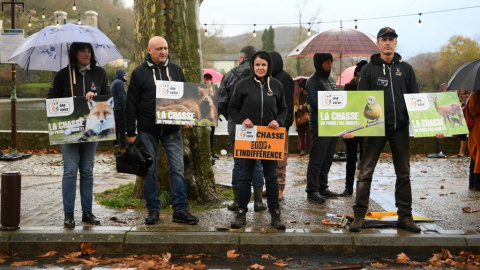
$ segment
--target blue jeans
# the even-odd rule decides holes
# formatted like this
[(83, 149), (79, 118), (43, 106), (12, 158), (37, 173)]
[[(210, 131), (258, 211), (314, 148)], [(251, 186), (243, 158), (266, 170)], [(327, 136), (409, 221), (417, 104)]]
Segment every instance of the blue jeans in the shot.
[(251, 196), (251, 190), (252, 180), (254, 168), (259, 161), (263, 169), (263, 174), (265, 178), (267, 197), (267, 202), (269, 211), (279, 209), (279, 200), (278, 202), (279, 191), (276, 172), (277, 161), (273, 160), (265, 160), (243, 159), (242, 166), (242, 177), (240, 181), (239, 188), (239, 199), (238, 201), (239, 207), (248, 211), (248, 204), (250, 200)]
[(99, 142), (85, 142), (87, 143), (65, 144), (60, 145), (62, 152), (64, 170), (62, 178), (62, 191), (64, 212), (73, 214), (75, 206), (76, 191), (77, 173), (80, 172), (80, 183), (79, 185), (82, 211), (87, 212), (92, 211), (93, 189), (93, 175), (94, 159), (98, 143)]
[[(245, 159), (239, 158), (234, 158), (234, 165), (232, 171), (232, 187), (234, 188), (238, 188), (242, 175), (242, 161)], [(252, 185), (256, 187), (262, 186), (264, 185), (263, 176), (263, 170), (262, 165), (260, 160), (256, 160), (254, 167), (252, 179)], [(232, 149), (232, 153), (234, 153), (234, 141), (231, 142)]]
[(169, 173), (171, 185), (172, 201), (174, 211), (184, 210), (188, 208), (187, 197), (187, 186), (184, 171), (184, 155), (183, 140), (180, 131), (166, 136), (157, 136), (140, 131), (138, 133), (138, 137), (144, 144), (153, 158), (153, 163), (146, 174), (142, 177), (143, 185), (144, 198), (146, 202), (146, 206), (149, 211), (160, 209), (160, 203), (158, 195), (158, 188), (156, 172), (157, 153), (160, 140), (167, 156), (169, 168)]

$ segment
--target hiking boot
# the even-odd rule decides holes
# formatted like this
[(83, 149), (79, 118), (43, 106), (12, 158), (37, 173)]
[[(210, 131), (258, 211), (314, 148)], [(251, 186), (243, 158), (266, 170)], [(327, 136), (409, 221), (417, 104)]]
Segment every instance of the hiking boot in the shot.
[(72, 213), (69, 213), (65, 212), (64, 215), (64, 226), (67, 228), (71, 228), (75, 227), (74, 215), (73, 211)]
[(416, 225), (414, 221), (412, 216), (400, 216), (398, 217), (397, 226), (398, 228), (402, 228), (408, 230), (406, 231), (415, 232), (421, 232), (421, 228)]
[(238, 209), (238, 202), (239, 192), (238, 188), (232, 188), (233, 193), (234, 197), (233, 202), (227, 206), (227, 209), (231, 211), (237, 211)]
[(362, 228), (363, 230), (364, 221), (364, 217), (355, 217), (353, 221), (351, 223), (349, 227), (349, 231), (352, 232), (361, 232)]
[(299, 155), (301, 156), (305, 156), (306, 155), (305, 150), (301, 150)]
[(173, 222), (189, 224), (190, 225), (196, 225), (199, 221), (199, 219), (195, 216), (194, 216), (186, 209), (178, 211), (174, 211), (172, 220)]
[(353, 192), (353, 188), (351, 189), (347, 188), (341, 193), (337, 195), (340, 197), (352, 196)]
[(286, 228), (285, 224), (281, 221), (281, 214), (280, 209), (276, 209), (270, 212), (271, 216), (271, 225), (275, 228), (279, 230), (285, 230)]
[(266, 205), (264, 204), (262, 198), (262, 194), (263, 186), (258, 186), (260, 187), (253, 187), (254, 191), (254, 211), (256, 212), (263, 211), (267, 209)]
[(236, 213), (234, 220), (231, 223), (231, 228), (238, 228), (236, 229), (242, 228), (245, 224), (246, 226), (246, 215), (247, 211), (245, 209), (239, 208)]
[(82, 217), (82, 222), (98, 225), (100, 224), (100, 220), (97, 219), (95, 215), (91, 212), (83, 212)]
[(312, 192), (307, 194), (307, 200), (316, 203), (321, 203), (325, 202), (325, 198), (321, 196), (319, 192)]
[(157, 210), (149, 210), (148, 213), (148, 215), (145, 220), (145, 224), (148, 225), (152, 225), (156, 224), (159, 220), (159, 211)]
[(330, 198), (334, 198), (339, 197), (339, 194), (333, 192), (328, 189), (324, 189), (326, 190), (322, 190), (320, 193), (323, 197)]

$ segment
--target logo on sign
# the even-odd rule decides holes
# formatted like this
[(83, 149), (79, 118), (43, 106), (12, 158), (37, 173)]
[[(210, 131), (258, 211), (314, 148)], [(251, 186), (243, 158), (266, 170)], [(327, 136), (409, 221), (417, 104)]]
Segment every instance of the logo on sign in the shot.
[(157, 93), (156, 97), (158, 98), (171, 99), (179, 99), (183, 97), (183, 83), (179, 82), (161, 81), (157, 81)]
[(319, 93), (318, 99), (319, 97), (318, 105), (319, 103), (319, 109), (341, 109), (345, 107), (347, 103), (347, 95), (346, 91), (329, 91), (325, 92), (321, 91)]

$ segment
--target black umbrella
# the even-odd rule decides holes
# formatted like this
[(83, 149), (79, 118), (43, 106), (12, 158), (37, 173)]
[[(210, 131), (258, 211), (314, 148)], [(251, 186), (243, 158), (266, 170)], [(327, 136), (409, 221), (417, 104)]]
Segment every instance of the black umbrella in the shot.
[(480, 58), (477, 59), (464, 64), (459, 68), (455, 72), (451, 78), (448, 83), (448, 90), (461, 90), (480, 91)]

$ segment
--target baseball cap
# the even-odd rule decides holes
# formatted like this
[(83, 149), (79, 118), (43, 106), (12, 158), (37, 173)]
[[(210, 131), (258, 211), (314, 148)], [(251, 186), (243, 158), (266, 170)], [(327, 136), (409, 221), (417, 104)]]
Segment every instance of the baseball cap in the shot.
[(388, 35), (391, 35), (395, 37), (399, 37), (398, 36), (393, 28), (387, 27), (383, 27), (385, 28), (380, 29), (377, 35), (377, 38)]

